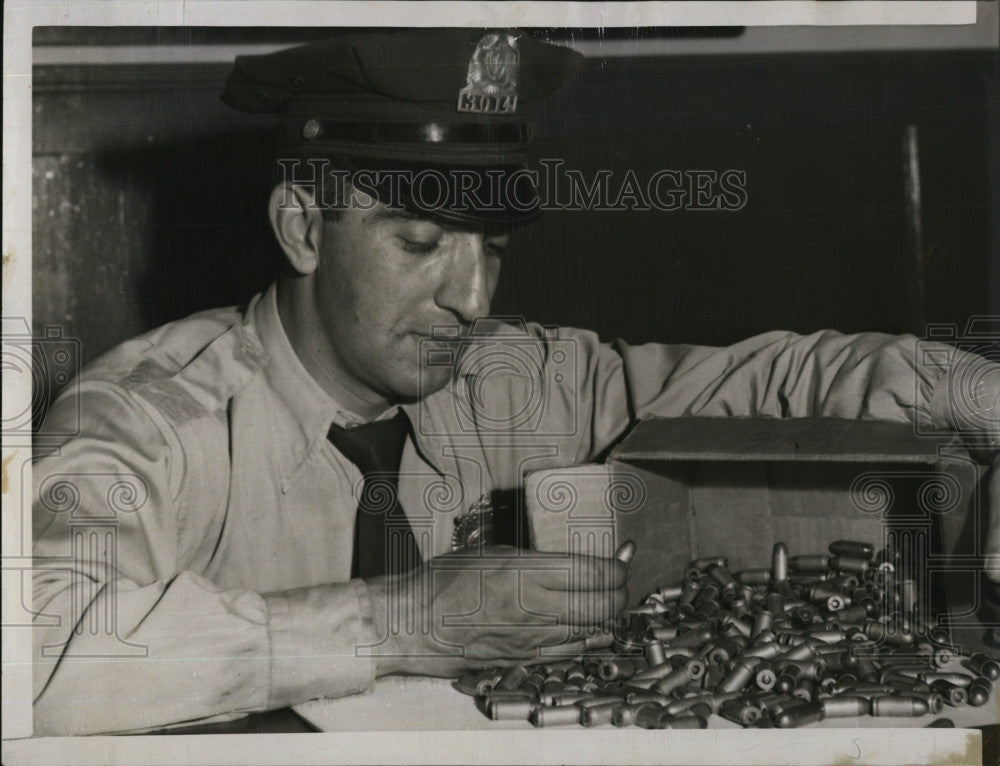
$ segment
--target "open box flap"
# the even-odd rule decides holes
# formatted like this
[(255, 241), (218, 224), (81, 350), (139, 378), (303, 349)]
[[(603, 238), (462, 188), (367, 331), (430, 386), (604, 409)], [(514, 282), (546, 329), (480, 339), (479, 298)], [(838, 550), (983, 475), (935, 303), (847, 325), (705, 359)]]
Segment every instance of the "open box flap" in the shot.
[(678, 417), (642, 420), (610, 454), (609, 461), (626, 463), (638, 460), (707, 461), (780, 461), (913, 463), (932, 464), (938, 460), (938, 447), (951, 441), (946, 431), (940, 437), (916, 436), (910, 424), (831, 418)]

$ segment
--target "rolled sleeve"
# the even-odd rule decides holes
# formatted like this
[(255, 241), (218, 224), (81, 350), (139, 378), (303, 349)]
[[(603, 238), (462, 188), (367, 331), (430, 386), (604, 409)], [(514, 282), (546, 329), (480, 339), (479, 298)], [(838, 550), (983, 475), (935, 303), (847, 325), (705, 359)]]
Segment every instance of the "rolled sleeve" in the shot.
[(271, 661), (271, 683), (268, 707), (279, 707), (319, 697), (335, 697), (361, 692), (373, 687), (375, 675), (375, 662), (358, 649), (375, 643), (370, 603), (363, 580), (355, 580), (345, 583), (301, 588), (263, 595), (268, 611)]

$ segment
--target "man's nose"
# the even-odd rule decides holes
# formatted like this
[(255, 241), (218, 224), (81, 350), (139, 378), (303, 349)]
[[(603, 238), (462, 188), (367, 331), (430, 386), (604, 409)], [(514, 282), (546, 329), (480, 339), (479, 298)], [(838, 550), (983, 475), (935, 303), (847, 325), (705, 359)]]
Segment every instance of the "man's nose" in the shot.
[(455, 238), (455, 245), (447, 264), (435, 300), (440, 307), (453, 312), (464, 322), (470, 322), (479, 317), (488, 315), (496, 276), (487, 263), (485, 240), (481, 234), (461, 234)]

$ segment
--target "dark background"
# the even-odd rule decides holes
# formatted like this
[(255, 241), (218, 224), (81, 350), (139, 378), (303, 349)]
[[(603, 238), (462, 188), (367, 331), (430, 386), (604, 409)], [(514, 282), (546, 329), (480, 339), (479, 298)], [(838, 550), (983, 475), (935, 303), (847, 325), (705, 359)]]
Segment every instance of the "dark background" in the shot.
[[(1000, 79), (995, 51), (905, 51), (587, 58), (585, 70), (538, 113), (538, 157), (557, 158), (588, 176), (601, 167), (618, 179), (630, 168), (643, 180), (660, 168), (746, 171), (747, 205), (740, 211), (552, 212), (514, 237), (493, 310), (547, 323), (591, 328), (607, 339), (725, 344), (771, 329), (922, 332), (926, 322), (965, 324), (973, 314), (1000, 313), (1000, 295), (990, 293), (1000, 259), (997, 214)], [(231, 110), (218, 101), (228, 64), (37, 65), (34, 72), (33, 249), (34, 333), (59, 324), (67, 337), (80, 338), (83, 363), (134, 334), (201, 309), (241, 303), (272, 280), (279, 255), (264, 215), (272, 171), (273, 125)], [(35, 28), (35, 45), (291, 43), (329, 36), (331, 30), (111, 29)], [(919, 236), (908, 217), (904, 144), (908, 129), (915, 135), (920, 179)], [(557, 30), (550, 36), (594, 38), (595, 31)], [(677, 35), (679, 30), (632, 30), (631, 35)], [(700, 32), (738, 36), (741, 29)]]

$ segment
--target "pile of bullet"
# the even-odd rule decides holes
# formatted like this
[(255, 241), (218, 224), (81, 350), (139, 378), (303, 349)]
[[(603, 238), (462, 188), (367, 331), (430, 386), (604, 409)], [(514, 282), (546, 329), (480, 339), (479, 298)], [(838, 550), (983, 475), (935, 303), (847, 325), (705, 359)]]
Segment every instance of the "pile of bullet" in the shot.
[[(494, 720), (529, 720), (533, 725), (634, 726), (659, 729), (704, 728), (712, 714), (744, 726), (792, 728), (830, 719), (861, 716), (914, 717), (940, 714), (946, 707), (983, 706), (990, 699), (993, 682), (1000, 678), (1000, 662), (979, 652), (967, 656), (951, 643), (948, 631), (927, 620), (914, 575), (903, 570), (898, 554), (858, 541), (837, 540), (829, 545), (829, 554), (790, 556), (784, 543), (774, 545), (770, 568), (731, 572), (725, 557), (693, 560), (681, 584), (657, 588), (638, 606), (626, 609), (609, 637), (611, 646), (564, 661), (487, 670), (462, 677), (455, 687), (479, 698), (485, 713)], [(630, 559), (635, 547), (629, 542), (616, 554), (623, 560)]]

